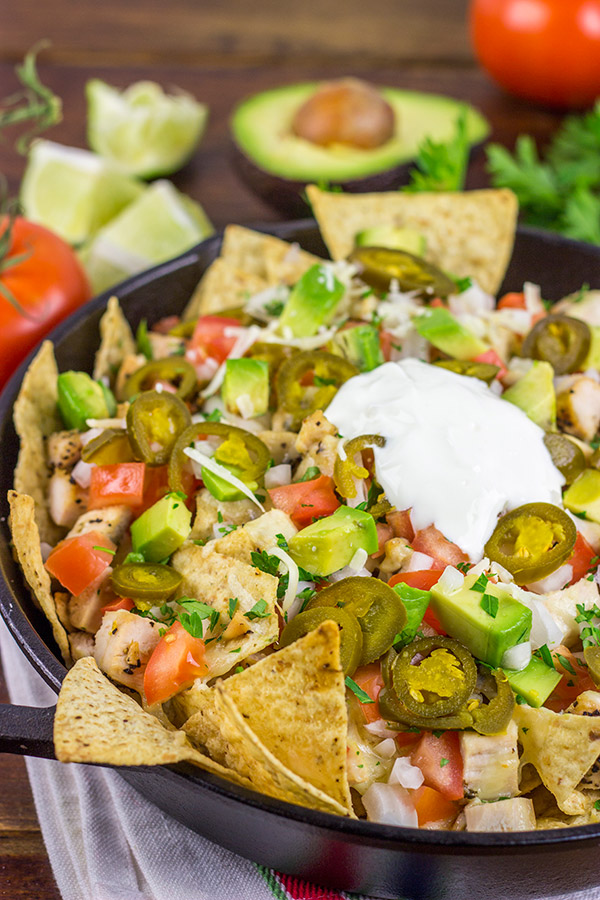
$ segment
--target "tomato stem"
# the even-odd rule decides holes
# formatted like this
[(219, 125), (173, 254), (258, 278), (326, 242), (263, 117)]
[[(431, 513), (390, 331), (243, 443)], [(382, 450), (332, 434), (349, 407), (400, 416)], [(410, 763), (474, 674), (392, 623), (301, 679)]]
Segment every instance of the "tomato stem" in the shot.
[(62, 115), (62, 101), (52, 91), (41, 83), (36, 68), (36, 54), (48, 44), (48, 42), (38, 42), (26, 55), (23, 63), (15, 68), (16, 74), (24, 89), (5, 99), (0, 110), (0, 132), (3, 128), (28, 121), (33, 121), (33, 127), (19, 137), (15, 144), (16, 151), (24, 155), (28, 152), (32, 139), (46, 129), (61, 121)]

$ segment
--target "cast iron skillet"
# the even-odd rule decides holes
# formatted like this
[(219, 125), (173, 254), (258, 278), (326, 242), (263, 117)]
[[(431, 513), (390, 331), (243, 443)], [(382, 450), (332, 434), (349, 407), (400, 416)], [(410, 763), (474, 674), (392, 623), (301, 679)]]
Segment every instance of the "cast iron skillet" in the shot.
[[(400, 829), (316, 812), (250, 792), (187, 765), (167, 767), (120, 769), (122, 776), (142, 794), (189, 828), (252, 860), (338, 889), (409, 900), (460, 900), (491, 896), (496, 900), (544, 897), (596, 886), (600, 825), (528, 833), (486, 834)], [(12, 422), (12, 407), (29, 360), (16, 373), (0, 398), (0, 539), (0, 611), (19, 646), (49, 685), (57, 692), (65, 672), (45, 618), (33, 604), (9, 549), (6, 492), (11, 486), (18, 448)], [(527, 228), (520, 228), (503, 290), (520, 290), (525, 279), (541, 284), (544, 297), (556, 300), (587, 282), (600, 289), (600, 249)], [(124, 282), (117, 292), (134, 329), (143, 316), (151, 323), (163, 316), (180, 312), (205, 268), (218, 254), (221, 238), (217, 235), (180, 257)], [(0, 706), (0, 751), (52, 758), (52, 724), (54, 709)], [(106, 292), (53, 331), (59, 369), (89, 369), (98, 340), (98, 323), (109, 297)], [(327, 255), (312, 219), (262, 228), (289, 240), (298, 240), (306, 249)]]

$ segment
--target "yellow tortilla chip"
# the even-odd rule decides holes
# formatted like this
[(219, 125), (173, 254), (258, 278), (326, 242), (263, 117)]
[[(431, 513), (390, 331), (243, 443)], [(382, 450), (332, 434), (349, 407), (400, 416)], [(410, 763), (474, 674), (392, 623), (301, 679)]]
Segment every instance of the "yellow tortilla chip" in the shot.
[(558, 714), (546, 708), (536, 709), (523, 705), (515, 707), (514, 718), (519, 729), (519, 741), (523, 748), (521, 764), (531, 763), (537, 770), (544, 785), (554, 796), (561, 811), (569, 815), (582, 815), (587, 813), (593, 804), (595, 792), (577, 789), (581, 781), (600, 755), (600, 721), (596, 717), (566, 713)]
[(114, 686), (103, 674), (91, 656), (77, 661), (65, 677), (58, 699), (54, 723), (54, 740), (56, 756), (61, 762), (93, 763), (120, 766), (156, 765), (189, 762), (251, 789), (252, 785), (245, 779), (227, 770), (195, 749), (183, 732), (166, 728), (156, 717), (145, 711), (130, 697)]
[(209, 267), (200, 281), (182, 315), (184, 321), (195, 320), (198, 316), (219, 313), (224, 311), (243, 307), (249, 297), (263, 290), (268, 286), (265, 279), (250, 272), (246, 272), (225, 259), (217, 258)]
[(282, 282), (293, 283), (314, 263), (319, 262), (319, 258), (279, 238), (236, 225), (230, 225), (225, 229), (221, 257), (239, 269), (264, 279), (268, 286)]
[(495, 295), (501, 284), (512, 253), (518, 210), (517, 197), (509, 190), (481, 190), (458, 193), (415, 193), (399, 192), (364, 194), (325, 193), (313, 184), (307, 187), (307, 194), (322, 233), (333, 259), (345, 259), (354, 248), (356, 235), (367, 228), (384, 225), (414, 229), (425, 236), (427, 244), (425, 258), (454, 277), (473, 277), (485, 291)]
[[(209, 690), (192, 690), (186, 701), (189, 709), (193, 697), (199, 710), (185, 723), (184, 728), (192, 737), (207, 746), (211, 755), (223, 753), (228, 765), (248, 775), (244, 768), (244, 748), (262, 746), (276, 759), (279, 765), (333, 800), (347, 811), (353, 811), (346, 771), (347, 715), (344, 678), (339, 659), (339, 629), (333, 622), (325, 622), (318, 628), (288, 647), (268, 656)], [(229, 751), (223, 741), (223, 719), (219, 719), (216, 712), (219, 702), (214, 696), (219, 694), (221, 706), (243, 735), (239, 759), (235, 761), (227, 756)]]
[(136, 344), (130, 327), (120, 307), (117, 297), (113, 296), (109, 299), (106, 311), (100, 321), (100, 327), (101, 342), (95, 358), (93, 379), (108, 377), (112, 382), (124, 358), (136, 353)]
[(20, 449), (14, 476), (14, 487), (17, 492), (29, 495), (35, 504), (35, 516), (41, 540), (54, 545), (66, 532), (50, 519), (48, 507), (48, 487), (50, 472), (46, 462), (47, 458), (45, 440), (54, 432), (63, 428), (57, 405), (57, 383), (58, 371), (51, 342), (45, 341), (26, 372), (19, 394), (14, 406), (14, 426), (20, 441)]
[(33, 497), (10, 490), (8, 494), (10, 509), (10, 524), (15, 554), (31, 592), (51, 624), (54, 637), (66, 664), (69, 665), (71, 661), (70, 647), (66, 631), (58, 618), (56, 606), (51, 590), (51, 582), (42, 558), (39, 531), (35, 519), (35, 510)]

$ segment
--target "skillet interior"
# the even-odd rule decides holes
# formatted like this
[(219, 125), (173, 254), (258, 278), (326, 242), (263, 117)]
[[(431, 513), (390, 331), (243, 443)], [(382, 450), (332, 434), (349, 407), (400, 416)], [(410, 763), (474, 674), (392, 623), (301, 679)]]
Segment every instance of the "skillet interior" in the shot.
[[(553, 894), (594, 885), (600, 825), (527, 834), (473, 834), (392, 828), (359, 821), (350, 821), (286, 804), (239, 788), (185, 765), (171, 768), (120, 770), (125, 778), (160, 807), (195, 830), (251, 859), (335, 887), (388, 897), (439, 898), (489, 896), (491, 886), (495, 900)], [(0, 468), (2, 538), (0, 545), (0, 611), (18, 643), (46, 681), (58, 691), (64, 672), (45, 619), (32, 603), (8, 548), (6, 491), (11, 487), (18, 446), (12, 423), (12, 407), (28, 361), (15, 374), (0, 398), (0, 439), (3, 450)], [(520, 228), (511, 263), (502, 290), (520, 290), (525, 279), (541, 284), (544, 297), (555, 301), (585, 282), (600, 289), (600, 249), (529, 228)], [(124, 282), (117, 293), (134, 328), (143, 317), (151, 323), (163, 316), (180, 312), (205, 268), (218, 254), (221, 238), (217, 235), (180, 257)], [(108, 299), (106, 292), (53, 331), (59, 368), (89, 369), (98, 340), (98, 323)], [(298, 240), (305, 248), (324, 256), (326, 251), (312, 219), (263, 228), (288, 240)], [(510, 852), (510, 863), (502, 856)]]

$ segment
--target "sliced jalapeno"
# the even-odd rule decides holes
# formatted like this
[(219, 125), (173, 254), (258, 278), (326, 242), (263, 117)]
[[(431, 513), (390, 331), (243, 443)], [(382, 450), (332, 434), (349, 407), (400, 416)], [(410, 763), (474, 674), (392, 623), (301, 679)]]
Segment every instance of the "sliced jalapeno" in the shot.
[(344, 579), (329, 586), (315, 595), (308, 604), (308, 609), (327, 607), (341, 608), (357, 617), (363, 636), (363, 644), (360, 665), (366, 665), (378, 659), (391, 648), (395, 637), (402, 629), (406, 623), (406, 610), (398, 594), (384, 582), (376, 578), (365, 578), (357, 576)]
[(476, 378), (483, 381), (489, 385), (493, 382), (500, 370), (498, 366), (487, 363), (476, 362), (465, 360), (452, 359), (450, 360), (440, 360), (435, 362), (434, 365), (444, 368), (461, 375)]
[(187, 339), (192, 337), (196, 326), (197, 319), (189, 319), (191, 320), (181, 321), (168, 330), (168, 335)]
[[(276, 379), (276, 386), (279, 405), (299, 423), (306, 417), (318, 409), (324, 410), (329, 404), (342, 384), (359, 373), (358, 368), (343, 358), (324, 351), (303, 351), (283, 362), (279, 369)], [(306, 386), (302, 384), (303, 378), (314, 372), (314, 385)]]
[(585, 663), (587, 664), (590, 675), (596, 685), (600, 685), (600, 647), (596, 645), (591, 645), (583, 649)]
[(477, 672), (475, 661), (467, 649), (450, 637), (433, 636), (417, 640), (403, 648), (394, 661), (392, 668), (393, 687), (401, 703), (412, 713), (428, 718), (455, 714), (466, 703), (476, 684)]
[(586, 463), (584, 455), (581, 449), (571, 440), (562, 434), (556, 433), (547, 433), (544, 437), (544, 443), (552, 458), (552, 462), (564, 477), (567, 484), (571, 484), (583, 471), (586, 467)]
[(122, 429), (106, 429), (99, 435), (91, 440), (83, 447), (82, 458), (84, 462), (100, 465), (109, 465), (134, 461), (135, 457), (126, 431)]
[(177, 438), (191, 423), (191, 415), (185, 403), (177, 396), (167, 392), (148, 391), (138, 395), (129, 407), (127, 414), (127, 429), (130, 441), (137, 458), (152, 466), (164, 465), (168, 462)]
[(357, 247), (348, 258), (360, 266), (360, 278), (377, 291), (387, 292), (393, 280), (397, 281), (401, 291), (419, 291), (423, 296), (431, 298), (436, 297), (444, 298), (457, 292), (456, 284), (435, 265), (406, 251), (381, 247)]
[(506, 676), (502, 670), (497, 669), (490, 673), (495, 682), (496, 690), (495, 696), (491, 698), (487, 704), (481, 704), (471, 710), (473, 717), (473, 729), (481, 734), (486, 735), (499, 733), (505, 730), (512, 716), (515, 704), (515, 698)]
[(197, 376), (194, 368), (188, 361), (181, 357), (170, 357), (163, 359), (149, 362), (133, 373), (126, 382), (124, 390), (126, 399), (130, 399), (141, 392), (150, 390), (159, 382), (166, 382), (174, 386), (178, 397), (185, 399), (193, 394), (197, 386)]
[(111, 576), (111, 581), (113, 589), (118, 596), (132, 598), (137, 608), (147, 610), (166, 601), (176, 592), (182, 581), (182, 576), (171, 567), (158, 563), (125, 563), (116, 567)]
[(169, 485), (171, 490), (187, 493), (184, 474), (190, 462), (184, 450), (203, 438), (212, 435), (222, 437), (223, 441), (214, 454), (214, 458), (223, 465), (236, 468), (244, 482), (257, 481), (267, 469), (271, 458), (269, 449), (257, 436), (238, 427), (224, 423), (210, 422), (199, 422), (191, 425), (182, 432), (174, 445), (169, 462)]
[(578, 370), (586, 357), (591, 343), (591, 332), (589, 326), (584, 322), (575, 318), (559, 315), (548, 315), (536, 323), (523, 342), (521, 355), (527, 358), (548, 361), (553, 367), (557, 376)]
[(280, 639), (280, 646), (285, 647), (312, 631), (325, 621), (330, 620), (335, 622), (340, 628), (341, 647), (340, 649), (342, 669), (346, 675), (352, 675), (361, 661), (363, 642), (363, 634), (356, 618), (351, 612), (337, 607), (308, 608), (294, 617), (283, 629)]
[(558, 569), (571, 556), (577, 535), (575, 524), (564, 510), (551, 504), (539, 502), (526, 504), (511, 511), (501, 518), (484, 548), (485, 555), (508, 570), (518, 585), (539, 581)]
[(334, 463), (334, 479), (337, 490), (345, 498), (356, 498), (357, 491), (354, 479), (362, 480), (368, 477), (369, 473), (367, 469), (355, 461), (355, 456), (366, 448), (375, 446), (384, 447), (386, 442), (383, 436), (375, 434), (368, 434), (359, 436), (345, 442), (343, 448), (345, 456), (343, 460), (338, 454)]
[(385, 685), (379, 694), (378, 701), (380, 713), (387, 723), (387, 727), (391, 730), (406, 731), (406, 726), (427, 730), (462, 730), (473, 727), (473, 716), (465, 707), (450, 715), (435, 717), (427, 717), (413, 713), (406, 708), (398, 698), (391, 687)]

